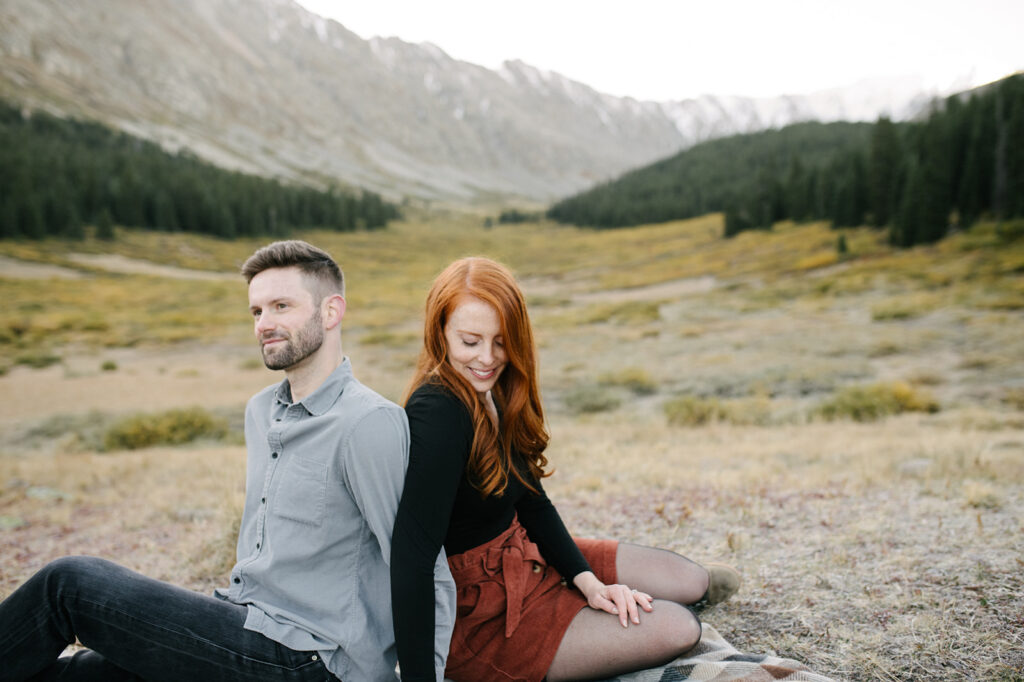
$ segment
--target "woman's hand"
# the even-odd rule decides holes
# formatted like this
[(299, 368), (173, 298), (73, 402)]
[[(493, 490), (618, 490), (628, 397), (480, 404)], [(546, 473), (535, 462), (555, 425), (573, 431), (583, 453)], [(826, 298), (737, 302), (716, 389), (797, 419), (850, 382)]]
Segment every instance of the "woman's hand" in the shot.
[(593, 573), (588, 571), (577, 575), (573, 581), (587, 599), (588, 605), (592, 608), (605, 611), (614, 615), (618, 615), (622, 626), (627, 628), (630, 620), (635, 624), (640, 624), (638, 606), (648, 613), (653, 610), (652, 597), (646, 593), (631, 589), (625, 585), (618, 584), (606, 585), (599, 580)]

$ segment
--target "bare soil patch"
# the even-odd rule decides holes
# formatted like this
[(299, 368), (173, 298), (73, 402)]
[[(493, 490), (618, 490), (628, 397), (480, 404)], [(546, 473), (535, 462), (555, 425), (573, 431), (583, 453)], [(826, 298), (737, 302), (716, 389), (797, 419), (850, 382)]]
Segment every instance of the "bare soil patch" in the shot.
[(0, 255), (0, 276), (13, 279), (49, 279), (53, 278), (64, 279), (78, 279), (84, 277), (84, 273), (74, 269), (51, 264), (37, 263), (7, 257)]
[(68, 260), (90, 267), (118, 273), (147, 275), (177, 279), (215, 281), (226, 281), (239, 282), (239, 275), (235, 273), (227, 273), (197, 270), (166, 265), (139, 259), (130, 258), (117, 254), (73, 254), (66, 255)]

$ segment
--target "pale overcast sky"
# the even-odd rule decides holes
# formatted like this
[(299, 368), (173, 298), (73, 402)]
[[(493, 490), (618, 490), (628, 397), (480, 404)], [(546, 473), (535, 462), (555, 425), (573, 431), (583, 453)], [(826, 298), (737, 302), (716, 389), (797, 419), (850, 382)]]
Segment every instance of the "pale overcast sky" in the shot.
[(395, 36), (411, 43), (432, 42), (455, 58), (496, 69), (506, 59), (520, 59), (536, 67), (555, 71), (610, 94), (657, 100), (683, 99), (704, 94), (762, 96), (805, 93), (882, 76), (918, 76), (925, 87), (945, 91), (989, 82), (1024, 68), (1024, 0), (720, 0), (633, 0), (613, 2), (598, 0), (523, 0), (496, 2), (481, 0), (299, 0), (308, 10), (335, 19), (362, 37)]

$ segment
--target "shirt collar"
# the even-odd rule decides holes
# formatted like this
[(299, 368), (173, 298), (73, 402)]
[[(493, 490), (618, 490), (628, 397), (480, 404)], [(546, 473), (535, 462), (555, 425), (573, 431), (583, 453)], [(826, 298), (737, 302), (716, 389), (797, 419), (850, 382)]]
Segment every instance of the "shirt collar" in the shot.
[[(343, 392), (347, 384), (354, 379), (349, 358), (345, 357), (342, 362), (321, 384), (315, 391), (298, 403), (302, 405), (312, 416), (319, 416), (325, 413), (336, 401)], [(286, 405), (292, 404), (290, 384), (286, 378), (278, 386), (275, 392), (275, 397), (278, 403)]]

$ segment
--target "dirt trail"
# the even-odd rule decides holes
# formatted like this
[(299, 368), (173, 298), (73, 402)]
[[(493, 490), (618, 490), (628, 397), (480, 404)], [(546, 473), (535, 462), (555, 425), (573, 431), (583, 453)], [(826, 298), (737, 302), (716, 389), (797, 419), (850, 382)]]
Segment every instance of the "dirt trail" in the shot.
[(704, 276), (678, 279), (645, 286), (589, 291), (575, 291), (578, 287), (578, 283), (561, 281), (549, 278), (528, 278), (521, 282), (524, 291), (529, 294), (541, 296), (565, 296), (571, 298), (573, 304), (610, 303), (673, 299), (684, 296), (709, 292), (719, 286), (719, 281), (714, 276)]
[(130, 274), (138, 274), (179, 279), (221, 281), (239, 281), (240, 277), (235, 273), (204, 271), (157, 264), (146, 260), (134, 259), (114, 254), (69, 254), (68, 259), (76, 263), (109, 271)]
[[(66, 256), (67, 260), (85, 266), (123, 274), (137, 274), (178, 279), (216, 281), (240, 281), (240, 276), (235, 273), (205, 271), (158, 264), (147, 260), (130, 258), (114, 254), (85, 254), (73, 253)], [(77, 279), (87, 276), (87, 273), (70, 267), (20, 260), (0, 255), (0, 277), (16, 279)]]
[(0, 277), (12, 279), (78, 279), (83, 277), (84, 273), (73, 269), (55, 265), (31, 262), (0, 256)]

